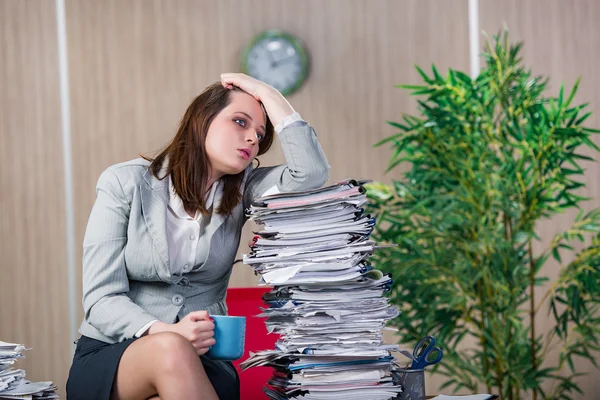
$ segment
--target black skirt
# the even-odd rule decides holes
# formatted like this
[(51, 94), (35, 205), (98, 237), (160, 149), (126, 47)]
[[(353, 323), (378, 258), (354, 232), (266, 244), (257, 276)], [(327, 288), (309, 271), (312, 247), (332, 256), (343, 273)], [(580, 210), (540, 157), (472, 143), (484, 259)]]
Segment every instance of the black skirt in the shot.
[[(115, 376), (121, 357), (126, 349), (136, 338), (113, 344), (110, 344), (83, 336), (78, 341), (67, 383), (66, 391), (68, 400), (109, 400)], [(212, 360), (202, 354), (200, 358), (208, 377), (220, 400), (240, 400), (240, 387), (238, 374), (231, 362), (227, 361)]]

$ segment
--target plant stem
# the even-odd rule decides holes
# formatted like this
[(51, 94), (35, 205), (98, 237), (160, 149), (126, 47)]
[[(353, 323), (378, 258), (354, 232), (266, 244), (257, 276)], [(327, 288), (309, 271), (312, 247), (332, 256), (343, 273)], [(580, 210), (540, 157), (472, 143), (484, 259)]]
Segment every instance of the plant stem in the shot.
[(503, 216), (504, 231), (505, 239), (508, 241), (512, 239), (511, 234), (512, 226), (511, 228), (510, 220), (506, 213), (504, 213)]
[[(533, 370), (537, 370), (536, 347), (535, 336), (535, 317), (536, 313), (535, 306), (535, 270), (534, 266), (533, 257), (532, 242), (530, 237), (528, 244), (528, 248), (530, 267), (530, 311), (531, 353), (531, 362)], [(533, 395), (533, 400), (537, 400), (537, 392), (534, 388)]]
[[(484, 334), (485, 330), (485, 312), (483, 306), (481, 310), (480, 332), (480, 336), (479, 340), (482, 347), (483, 360), (484, 368), (484, 376), (488, 376), (489, 371), (490, 367), (486, 349), (487, 349), (487, 344), (486, 339)], [(478, 294), (480, 304), (484, 304), (483, 290), (481, 281), (477, 282)], [(491, 387), (489, 381), (486, 380), (486, 387), (489, 394), (491, 391)]]
[[(501, 360), (500, 355), (498, 355), (496, 363), (497, 383), (498, 383), (499, 393), (502, 394), (503, 392), (503, 379), (504, 375), (501, 366)], [(512, 398), (512, 394), (509, 387), (509, 400), (513, 400)], [(488, 393), (492, 393), (489, 390), (488, 388)]]
[[(505, 239), (512, 244), (512, 226), (511, 221), (506, 212), (505, 212), (503, 216), (504, 228)], [(509, 400), (518, 399), (518, 390), (516, 394), (517, 395), (513, 395), (513, 389), (509, 378)], [(512, 342), (512, 329), (513, 328), (509, 327), (507, 344), (508, 342), (509, 346)], [(506, 321), (507, 324), (510, 324), (510, 321)], [(505, 273), (507, 272), (505, 269)]]

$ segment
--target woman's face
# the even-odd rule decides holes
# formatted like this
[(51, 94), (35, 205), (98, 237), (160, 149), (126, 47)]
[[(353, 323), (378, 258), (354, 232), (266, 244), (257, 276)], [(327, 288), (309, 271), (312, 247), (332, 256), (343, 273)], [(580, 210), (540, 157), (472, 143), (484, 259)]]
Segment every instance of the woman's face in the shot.
[(208, 130), (205, 143), (207, 155), (212, 168), (211, 176), (214, 180), (219, 179), (224, 175), (237, 174), (246, 169), (257, 155), (259, 148), (259, 142), (265, 135), (265, 115), (259, 102), (249, 94), (235, 91), (229, 93), (230, 99), (230, 104), (222, 110), (213, 120)]

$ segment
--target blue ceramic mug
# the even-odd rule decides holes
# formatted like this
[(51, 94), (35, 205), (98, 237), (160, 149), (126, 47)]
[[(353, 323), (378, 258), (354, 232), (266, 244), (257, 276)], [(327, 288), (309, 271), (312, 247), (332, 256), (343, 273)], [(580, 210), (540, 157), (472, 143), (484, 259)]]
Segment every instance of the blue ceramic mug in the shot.
[(246, 317), (236, 316), (211, 315), (215, 326), (214, 333), (215, 343), (205, 355), (211, 359), (220, 360), (236, 360), (242, 357), (244, 352), (246, 321)]

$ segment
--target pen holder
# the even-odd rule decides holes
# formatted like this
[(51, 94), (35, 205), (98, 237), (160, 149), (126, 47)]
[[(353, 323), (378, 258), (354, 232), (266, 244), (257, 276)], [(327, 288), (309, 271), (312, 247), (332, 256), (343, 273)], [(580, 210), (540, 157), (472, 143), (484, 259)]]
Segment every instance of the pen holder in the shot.
[(426, 400), (425, 387), (424, 369), (401, 369), (396, 371), (396, 375), (402, 387), (403, 391), (396, 397), (401, 400)]

